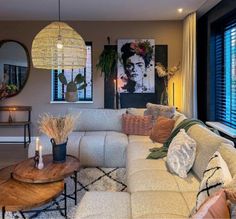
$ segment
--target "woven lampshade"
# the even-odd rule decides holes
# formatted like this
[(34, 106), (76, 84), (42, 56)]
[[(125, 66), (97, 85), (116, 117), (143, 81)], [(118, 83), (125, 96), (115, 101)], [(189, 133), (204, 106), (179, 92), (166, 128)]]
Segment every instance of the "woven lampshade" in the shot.
[(75, 69), (84, 68), (86, 63), (86, 47), (85, 43), (83, 39), (77, 32), (64, 22), (53, 22), (41, 30), (36, 36), (33, 41), (32, 46), (32, 59), (34, 68), (51, 69), (56, 69), (54, 70), (63, 69)]

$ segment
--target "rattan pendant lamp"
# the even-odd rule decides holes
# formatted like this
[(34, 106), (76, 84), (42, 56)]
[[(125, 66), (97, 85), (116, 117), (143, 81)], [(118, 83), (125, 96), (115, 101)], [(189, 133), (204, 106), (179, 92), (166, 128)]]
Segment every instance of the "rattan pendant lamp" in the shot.
[(86, 46), (84, 41), (82, 37), (72, 28), (67, 24), (65, 22), (61, 22), (60, 4), (60, 0), (58, 0), (58, 9), (59, 21), (51, 23), (40, 31), (35, 37), (32, 44), (32, 60), (34, 68), (49, 69), (59, 70), (62, 69), (75, 69), (84, 68), (86, 63)]

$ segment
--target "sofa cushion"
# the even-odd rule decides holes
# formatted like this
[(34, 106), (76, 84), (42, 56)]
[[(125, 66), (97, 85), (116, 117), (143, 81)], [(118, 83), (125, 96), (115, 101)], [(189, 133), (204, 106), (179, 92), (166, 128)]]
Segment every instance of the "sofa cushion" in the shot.
[(236, 180), (236, 150), (232, 145), (228, 144), (222, 143), (219, 148), (218, 150), (222, 157), (226, 163), (228, 167), (232, 177), (235, 182)]
[(163, 116), (168, 118), (172, 118), (174, 116), (175, 112), (175, 107), (169, 106), (159, 105), (157, 104), (147, 103), (147, 106), (146, 104), (147, 109), (144, 113), (144, 115), (151, 115), (153, 120), (153, 121), (157, 121), (156, 120), (159, 116)]
[(134, 135), (149, 136), (151, 131), (152, 125), (152, 123), (151, 116), (138, 116), (127, 114), (123, 114), (122, 117), (122, 132), (128, 135)]
[(80, 159), (81, 165), (85, 166), (94, 167), (101, 166), (99, 167), (104, 167), (104, 149), (105, 135), (87, 135), (82, 138), (80, 144)]
[(129, 143), (140, 143), (140, 142), (145, 144), (146, 143), (152, 143), (152, 141), (149, 136), (132, 135), (128, 135)]
[[(190, 171), (187, 177), (188, 178), (182, 178), (178, 176), (175, 175), (174, 177), (176, 182), (177, 182), (178, 187), (178, 191), (185, 192), (194, 192), (196, 194), (199, 189), (200, 183), (199, 179), (191, 172)], [(196, 196), (195, 195), (194, 200), (196, 200)], [(195, 202), (194, 203), (195, 205)]]
[(126, 161), (126, 151), (128, 144), (128, 140), (127, 135), (126, 135), (122, 133), (107, 132), (105, 140), (104, 155), (104, 163), (106, 167), (125, 167)]
[(170, 137), (172, 130), (174, 126), (175, 120), (167, 118), (160, 116), (156, 121), (153, 126), (151, 131), (150, 138), (153, 142), (165, 143), (168, 138)]
[(154, 191), (150, 191), (146, 192), (140, 192), (132, 193), (131, 196), (131, 200), (132, 218), (135, 219), (141, 218), (150, 219), (156, 219), (179, 218), (188, 218), (188, 216), (190, 212), (186, 203), (181, 193), (177, 192)]
[[(145, 143), (141, 142), (137, 142), (132, 143), (129, 143), (128, 147), (127, 148), (127, 162), (130, 162), (134, 160), (141, 159), (146, 159), (146, 158), (150, 152), (149, 149), (153, 148), (155, 146), (152, 143), (148, 142)], [(158, 143), (157, 142), (156, 146), (160, 147), (163, 145)]]
[(206, 169), (208, 162), (211, 157), (221, 144), (222, 143), (228, 143), (232, 145), (234, 143), (222, 137), (217, 135), (205, 127), (202, 126), (197, 124), (189, 128), (187, 132), (189, 136), (195, 140), (197, 144), (197, 148), (196, 157), (193, 167), (193, 170), (197, 176), (201, 179), (202, 179), (204, 170)]
[(194, 209), (195, 209), (196, 201), (197, 191), (192, 191), (187, 192), (183, 192), (181, 193), (183, 197), (184, 198), (190, 212), (190, 214), (192, 214)]
[(125, 192), (86, 192), (84, 196), (77, 209), (75, 217), (77, 219), (130, 219), (131, 217), (131, 213), (130, 194)]
[(127, 183), (128, 191), (132, 193), (142, 191), (178, 191), (178, 185), (173, 175), (167, 171), (163, 170), (144, 170), (129, 175), (128, 177), (127, 175)]
[(105, 167), (125, 167), (126, 159), (126, 149), (128, 144), (128, 140), (127, 135), (118, 132), (110, 131), (86, 131), (85, 136), (81, 139), (80, 148), (80, 157), (81, 165), (86, 166), (90, 166), (98, 167), (96, 166)]
[(80, 116), (77, 123), (76, 131), (116, 131), (121, 132), (122, 130), (122, 122), (121, 117), (122, 119), (122, 114), (126, 113), (126, 109), (113, 110), (109, 109), (87, 109), (73, 108), (69, 108), (67, 113), (73, 114), (71, 115), (80, 113)]
[(154, 160), (148, 159), (135, 159), (137, 160), (133, 160), (127, 163), (128, 164), (126, 168), (126, 172), (127, 178), (128, 176), (140, 171), (157, 170), (163, 170), (168, 171), (166, 165), (166, 161), (163, 159)]

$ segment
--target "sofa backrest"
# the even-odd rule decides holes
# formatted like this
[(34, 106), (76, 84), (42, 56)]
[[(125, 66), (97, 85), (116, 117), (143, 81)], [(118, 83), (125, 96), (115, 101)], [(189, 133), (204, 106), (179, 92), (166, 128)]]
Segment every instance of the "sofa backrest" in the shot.
[(203, 173), (205, 170), (209, 161), (209, 160), (214, 153), (216, 151), (217, 151), (221, 144), (222, 143), (226, 143), (230, 145), (234, 146), (234, 143), (231, 141), (216, 134), (207, 128), (197, 124), (197, 125), (192, 126), (188, 131), (188, 135), (196, 141), (197, 145), (197, 149), (196, 158), (192, 169), (193, 169), (194, 173), (200, 178), (198, 179), (202, 179), (203, 175)]
[(112, 110), (114, 109), (85, 109), (73, 108), (69, 108), (68, 111), (69, 114), (76, 115), (80, 114), (75, 130), (76, 131), (116, 131), (121, 132), (122, 130), (122, 114), (126, 113), (126, 109)]
[(228, 185), (225, 186), (231, 188), (236, 189), (236, 148), (229, 144), (222, 143), (218, 149), (218, 150), (222, 157), (225, 161), (228, 167), (230, 172), (233, 179), (233, 181)]

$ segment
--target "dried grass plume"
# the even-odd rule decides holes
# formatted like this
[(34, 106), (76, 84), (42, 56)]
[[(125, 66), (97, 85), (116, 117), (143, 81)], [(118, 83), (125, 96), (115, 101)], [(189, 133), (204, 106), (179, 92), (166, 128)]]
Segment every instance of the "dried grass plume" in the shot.
[(67, 139), (70, 133), (74, 130), (76, 121), (79, 117), (79, 114), (78, 116), (74, 116), (70, 114), (68, 114), (64, 116), (57, 116), (57, 117), (50, 114), (44, 113), (46, 114), (41, 115), (39, 121), (38, 120), (39, 127), (39, 131), (45, 134), (50, 138), (52, 138), (55, 140), (56, 144), (61, 144), (67, 141)]

